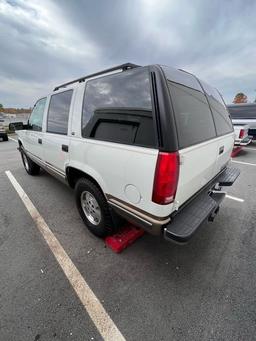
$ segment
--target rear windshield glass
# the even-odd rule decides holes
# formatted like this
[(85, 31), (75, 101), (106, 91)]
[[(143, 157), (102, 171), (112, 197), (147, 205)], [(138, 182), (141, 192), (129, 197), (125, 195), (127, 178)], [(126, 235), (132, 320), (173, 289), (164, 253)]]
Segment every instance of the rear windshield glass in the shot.
[(178, 132), (179, 144), (180, 148), (184, 148), (210, 139), (216, 136), (215, 128), (211, 112), (205, 95), (201, 91), (173, 82), (168, 81), (168, 86), (171, 94), (175, 115)]
[(229, 111), (232, 118), (237, 119), (256, 119), (256, 104), (254, 105), (248, 105), (250, 106), (245, 105), (241, 106), (242, 105), (233, 106), (229, 106), (227, 107)]

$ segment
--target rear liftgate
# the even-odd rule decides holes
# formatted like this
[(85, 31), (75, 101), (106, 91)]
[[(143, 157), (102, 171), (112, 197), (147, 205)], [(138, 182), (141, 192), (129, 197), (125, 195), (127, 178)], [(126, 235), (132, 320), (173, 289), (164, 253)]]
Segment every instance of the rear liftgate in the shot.
[[(207, 220), (213, 221), (215, 216), (218, 212), (220, 203), (225, 197), (225, 193), (211, 190), (209, 188), (203, 191), (193, 200), (189, 203), (178, 213), (174, 216), (171, 222), (165, 227), (164, 232), (164, 238), (170, 241), (174, 241), (180, 243), (187, 243), (202, 223)], [(227, 168), (224, 172), (220, 174), (216, 180), (216, 184), (218, 183), (220, 187), (223, 186), (231, 186), (235, 181), (240, 174), (240, 170), (235, 168)]]

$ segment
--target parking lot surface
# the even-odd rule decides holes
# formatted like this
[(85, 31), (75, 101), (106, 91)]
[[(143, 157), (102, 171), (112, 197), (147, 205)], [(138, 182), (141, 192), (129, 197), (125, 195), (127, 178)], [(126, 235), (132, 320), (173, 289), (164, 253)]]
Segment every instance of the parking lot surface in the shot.
[(227, 193), (231, 196), (223, 202), (219, 213), (214, 222), (204, 224), (198, 234), (185, 247), (169, 243), (162, 238), (146, 234), (133, 245), (120, 254), (115, 254), (105, 246), (103, 241), (91, 235), (82, 222), (76, 210), (73, 191), (43, 171), (39, 176), (34, 177), (27, 175), (22, 165), (15, 140), (8, 142), (0, 142), (0, 317), (0, 340), (102, 340), (101, 335), (85, 309), (17, 193), (6, 175), (5, 171), (9, 170), (22, 187), (85, 280), (126, 340), (255, 340), (256, 330), (256, 235), (255, 231), (256, 219), (256, 143), (243, 150), (234, 160), (233, 165), (241, 169), (241, 176)]

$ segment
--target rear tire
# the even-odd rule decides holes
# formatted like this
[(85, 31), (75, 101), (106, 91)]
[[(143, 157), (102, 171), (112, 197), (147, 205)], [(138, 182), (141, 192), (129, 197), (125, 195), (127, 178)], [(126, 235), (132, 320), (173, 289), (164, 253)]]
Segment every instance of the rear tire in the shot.
[(38, 175), (40, 172), (40, 166), (39, 166), (29, 158), (23, 149), (22, 147), (21, 152), (21, 156), (23, 164), (25, 169), (28, 174), (34, 176), (34, 175)]
[(3, 137), (3, 141), (8, 141), (8, 135), (7, 135)]
[(115, 228), (114, 223), (111, 216), (108, 204), (103, 194), (97, 185), (96, 185), (91, 181), (85, 178), (80, 178), (77, 182), (75, 186), (75, 192), (76, 204), (80, 215), (84, 222), (86, 226), (95, 236), (103, 238), (115, 232)]

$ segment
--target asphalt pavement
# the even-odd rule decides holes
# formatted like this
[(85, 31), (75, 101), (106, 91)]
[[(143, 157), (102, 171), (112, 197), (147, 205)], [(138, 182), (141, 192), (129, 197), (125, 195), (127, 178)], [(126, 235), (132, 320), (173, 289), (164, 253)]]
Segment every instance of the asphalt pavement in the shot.
[(126, 340), (255, 340), (256, 330), (256, 180), (256, 143), (242, 151), (235, 159), (233, 165), (241, 169), (241, 175), (228, 192), (231, 197), (224, 200), (218, 215), (213, 223), (205, 223), (197, 235), (185, 247), (170, 243), (161, 238), (146, 234), (121, 254), (116, 254), (106, 247), (103, 241), (93, 236), (82, 223), (75, 206), (73, 191), (63, 184), (43, 171), (36, 177), (29, 176), (24, 170), (15, 140), (7, 142), (0, 142), (0, 341), (31, 340), (98, 340), (102, 339), (95, 325), (85, 309), (6, 175), (5, 171), (10, 170), (29, 197), (85, 280)]

